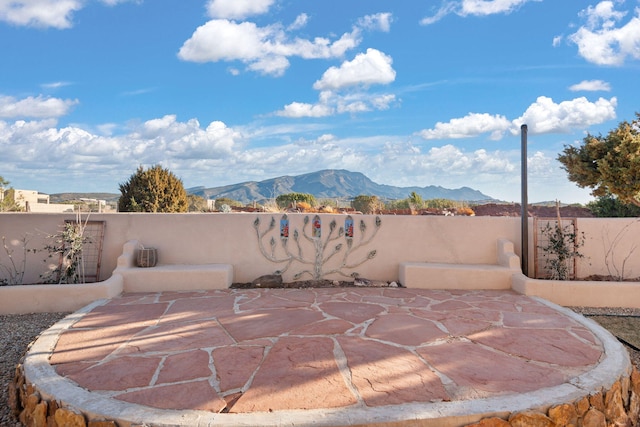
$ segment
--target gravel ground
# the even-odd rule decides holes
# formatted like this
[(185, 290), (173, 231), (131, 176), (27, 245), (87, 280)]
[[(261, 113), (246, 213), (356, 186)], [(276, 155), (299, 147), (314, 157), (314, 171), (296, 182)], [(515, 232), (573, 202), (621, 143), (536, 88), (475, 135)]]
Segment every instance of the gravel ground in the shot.
[[(22, 425), (11, 416), (8, 406), (8, 386), (13, 379), (15, 367), (19, 362), (28, 346), (38, 335), (64, 317), (68, 313), (41, 313), (37, 314), (17, 315), (0, 315), (0, 342), (2, 346), (0, 352), (0, 427), (21, 427)], [(640, 316), (640, 309), (605, 309), (581, 307), (571, 307), (571, 309), (586, 316), (595, 316), (599, 315)], [(632, 362), (640, 369), (640, 352), (628, 347)]]
[[(640, 316), (640, 309), (622, 308), (601, 308), (579, 307), (568, 307), (586, 317), (592, 318), (597, 322), (599, 321), (598, 316), (620, 316), (619, 321), (614, 323), (606, 322), (598, 322), (615, 335), (622, 337), (632, 344), (636, 348), (640, 347), (640, 339), (638, 336), (640, 332), (634, 327), (637, 323)], [(625, 345), (630, 355), (631, 362), (640, 370), (640, 351)], [(632, 332), (633, 341), (629, 340), (626, 333)], [(625, 324), (624, 317), (629, 317), (630, 321)], [(617, 328), (621, 328), (620, 332), (616, 331)]]
[(0, 342), (1, 346), (0, 355), (0, 427), (19, 427), (23, 425), (13, 418), (8, 407), (8, 386), (13, 380), (16, 366), (20, 361), (30, 343), (42, 332), (64, 317), (68, 313), (41, 313), (37, 314), (17, 315), (0, 315)]

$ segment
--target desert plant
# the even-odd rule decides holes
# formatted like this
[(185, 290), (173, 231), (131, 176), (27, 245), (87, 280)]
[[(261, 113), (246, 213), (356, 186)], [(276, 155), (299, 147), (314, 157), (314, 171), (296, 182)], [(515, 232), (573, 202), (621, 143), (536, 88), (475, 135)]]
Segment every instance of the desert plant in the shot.
[(461, 207), (457, 208), (456, 213), (457, 215), (466, 216), (475, 216), (475, 213), (472, 208), (465, 206), (463, 207)]
[(351, 205), (354, 209), (363, 213), (364, 214), (373, 214), (377, 212), (383, 208), (383, 204), (377, 196), (361, 195), (357, 195), (351, 203)]
[(635, 221), (626, 225), (620, 230), (612, 240), (609, 239), (609, 232), (603, 233), (603, 241), (605, 248), (605, 265), (610, 277), (617, 281), (621, 281), (625, 280), (625, 271), (626, 263), (635, 251), (638, 245), (633, 244), (628, 253), (623, 258), (620, 264), (617, 263), (615, 253), (618, 246), (631, 225), (636, 223), (639, 221)]
[(407, 197), (406, 199), (404, 199), (392, 200), (386, 203), (385, 204), (384, 208), (388, 210), (403, 210), (410, 209), (409, 200)]
[(0, 286), (5, 285), (22, 285), (26, 268), (27, 256), (28, 253), (35, 253), (37, 250), (28, 248), (29, 239), (25, 234), (20, 240), (22, 251), (22, 259), (18, 262), (14, 257), (15, 249), (9, 247), (5, 236), (2, 236), (2, 241), (3, 249), (8, 259), (7, 263), (0, 263), (0, 272), (4, 272), (7, 276), (0, 279)]
[(409, 205), (412, 209), (421, 209), (424, 205), (424, 201), (422, 197), (423, 196), (421, 196), (415, 192), (411, 192), (408, 199)]
[(458, 207), (460, 203), (449, 199), (436, 198), (438, 199), (429, 199), (424, 202), (424, 207), (428, 208), (437, 209), (454, 209)]
[(288, 193), (286, 194), (282, 194), (276, 197), (276, 201), (277, 205), (281, 208), (286, 208), (292, 206), (296, 206), (302, 202), (307, 203), (311, 206), (316, 206), (317, 203), (315, 198), (312, 194), (302, 193)]
[(575, 259), (585, 257), (578, 249), (584, 245), (584, 233), (577, 233), (572, 225), (563, 226), (559, 211), (559, 204), (557, 204), (557, 220), (548, 222), (541, 230), (542, 236), (546, 238), (546, 243), (537, 247), (542, 250), (546, 268), (549, 273), (549, 279), (554, 280), (569, 280), (571, 271), (571, 264)]
[(43, 283), (85, 283), (85, 276), (83, 256), (83, 246), (91, 241), (84, 234), (88, 218), (83, 222), (80, 212), (78, 213), (75, 221), (66, 221), (63, 226), (61, 231), (53, 235), (46, 236), (53, 242), (44, 246), (44, 249), (49, 253), (48, 258), (58, 257), (57, 267), (47, 272), (41, 276)]

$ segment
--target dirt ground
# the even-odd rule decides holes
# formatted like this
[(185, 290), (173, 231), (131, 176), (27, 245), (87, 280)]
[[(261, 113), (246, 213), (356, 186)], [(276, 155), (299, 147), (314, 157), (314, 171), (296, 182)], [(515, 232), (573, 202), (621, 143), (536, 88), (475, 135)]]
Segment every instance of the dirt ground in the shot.
[[(506, 216), (519, 217), (521, 214), (521, 204), (505, 204), (487, 203), (489, 204), (479, 205), (472, 208), (476, 216)], [(564, 206), (560, 208), (560, 215), (564, 218), (571, 218), (575, 217), (584, 218), (590, 218), (594, 216), (589, 209), (583, 207), (573, 206)], [(530, 217), (549, 218), (555, 218), (557, 214), (555, 206), (541, 206), (529, 205), (528, 212)]]

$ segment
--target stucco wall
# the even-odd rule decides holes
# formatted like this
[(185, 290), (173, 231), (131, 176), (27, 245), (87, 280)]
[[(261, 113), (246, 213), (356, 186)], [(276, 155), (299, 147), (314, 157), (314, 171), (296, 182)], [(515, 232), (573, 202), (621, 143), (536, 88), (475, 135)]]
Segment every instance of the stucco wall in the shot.
[[(91, 214), (90, 220), (106, 220), (102, 259), (101, 280), (108, 278), (116, 267), (116, 259), (122, 252), (122, 245), (129, 240), (139, 240), (144, 246), (158, 248), (160, 264), (192, 264), (215, 263), (233, 264), (236, 282), (249, 282), (261, 275), (273, 273), (287, 264), (270, 262), (261, 253), (254, 221), (260, 219), (260, 233), (267, 229), (272, 218), (276, 220), (275, 228), (262, 239), (265, 251), (271, 252), (270, 239), (275, 239), (275, 257), (281, 259), (285, 257), (279, 233), (280, 214)], [(369, 215), (353, 215), (354, 227), (353, 249), (345, 264), (353, 264), (364, 259), (371, 250), (377, 251), (374, 258), (353, 269), (341, 269), (348, 274), (355, 271), (364, 277), (390, 281), (398, 279), (398, 263), (403, 262), (496, 263), (496, 242), (498, 238), (511, 239), (519, 248), (519, 220), (512, 218), (479, 217), (409, 216), (380, 216), (381, 223), (377, 233), (369, 243), (356, 249), (362, 238), (367, 239), (374, 233), (376, 217)], [(46, 236), (59, 231), (65, 219), (75, 219), (74, 215), (56, 214), (0, 214), (0, 236), (6, 236), (7, 242), (14, 251), (14, 260), (22, 260), (22, 237), (27, 235), (29, 248), (42, 249), (47, 242)], [(335, 220), (337, 225), (324, 252), (325, 259), (337, 244), (342, 244), (341, 251), (325, 263), (325, 271), (339, 266), (348, 247), (345, 237), (335, 238), (339, 227), (344, 227), (346, 215), (320, 214), (322, 222), (322, 243), (326, 242), (330, 221)], [(304, 259), (313, 261), (316, 254), (313, 244), (302, 237), (305, 217), (312, 219), (313, 215), (289, 213), (290, 235), (287, 245), (291, 253), (299, 253), (292, 234), (298, 229)], [(46, 265), (42, 261), (48, 254), (40, 252), (36, 254), (29, 253), (24, 283), (37, 282)], [(284, 275), (284, 280), (292, 280), (294, 274), (312, 267), (295, 261)], [(0, 264), (6, 264), (6, 253), (0, 250)], [(364, 221), (366, 228), (364, 235), (360, 230), (360, 221)], [(310, 224), (305, 231), (310, 235)], [(328, 278), (341, 278), (334, 274)]]
[[(260, 251), (254, 220), (260, 219), (260, 232), (265, 232), (272, 218), (276, 221), (274, 229), (262, 238), (265, 251), (271, 252), (270, 239), (275, 241), (275, 257), (281, 259), (285, 256), (279, 234), (280, 214), (112, 214), (91, 214), (90, 219), (106, 221), (100, 280), (108, 279), (115, 268), (124, 243), (129, 240), (138, 240), (145, 246), (158, 248), (160, 264), (188, 264), (221, 263), (234, 265), (235, 282), (248, 282), (263, 274), (269, 274), (287, 265), (268, 261)], [(376, 256), (355, 269), (342, 268), (347, 275), (354, 271), (365, 277), (389, 281), (398, 279), (399, 262), (426, 262), (479, 264), (496, 262), (496, 240), (503, 237), (514, 242), (516, 253), (520, 255), (520, 219), (504, 217), (380, 216), (381, 224), (377, 233), (370, 243), (352, 251), (345, 263), (353, 264), (365, 258), (370, 251), (375, 250)], [(640, 249), (635, 250), (640, 238), (640, 221), (634, 218), (602, 219), (582, 219), (578, 219), (578, 231), (585, 234), (585, 244), (579, 251), (586, 256), (578, 262), (577, 271), (579, 279), (594, 274), (606, 275), (615, 273), (631, 279), (640, 276)], [(65, 219), (75, 219), (74, 214), (2, 213), (0, 217), (0, 236), (4, 236), (17, 264), (22, 261), (22, 238), (26, 235), (28, 248), (41, 250), (49, 242), (45, 236), (59, 232)], [(304, 217), (312, 219), (313, 214), (289, 214), (290, 236), (287, 245), (291, 253), (298, 253), (293, 237), (294, 231), (298, 230), (304, 258), (313, 262), (317, 250), (302, 236)], [(49, 266), (44, 262), (47, 252), (28, 253), (24, 283), (34, 283)], [(364, 239), (368, 239), (375, 231), (375, 215), (354, 215), (354, 249), (361, 239), (360, 220), (366, 224)], [(332, 240), (324, 251), (325, 259), (337, 244), (343, 244), (341, 251), (325, 263), (325, 270), (338, 267), (347, 248), (345, 237)], [(326, 242), (330, 221), (335, 220), (337, 225), (331, 237), (336, 237), (338, 228), (344, 226), (345, 215), (319, 214), (322, 221), (322, 242)], [(284, 274), (284, 280), (292, 280), (294, 274), (312, 267), (295, 261)], [(7, 253), (0, 247), (0, 265), (8, 265)], [(530, 235), (530, 272), (533, 272), (533, 239)], [(306, 227), (307, 234), (311, 234), (310, 225)], [(341, 278), (338, 274), (328, 278)], [(1, 278), (6, 272), (0, 271)]]

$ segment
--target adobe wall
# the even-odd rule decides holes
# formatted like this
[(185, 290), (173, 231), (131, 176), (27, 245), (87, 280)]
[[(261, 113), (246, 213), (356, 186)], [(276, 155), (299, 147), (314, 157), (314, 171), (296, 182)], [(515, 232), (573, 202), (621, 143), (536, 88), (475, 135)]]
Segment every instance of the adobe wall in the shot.
[[(89, 219), (106, 221), (100, 280), (106, 280), (116, 267), (116, 262), (126, 240), (137, 240), (147, 247), (158, 248), (159, 264), (197, 264), (220, 263), (234, 265), (234, 282), (249, 282), (262, 275), (269, 274), (286, 266), (286, 262), (271, 262), (262, 254), (257, 233), (265, 233), (273, 217), (276, 223), (274, 229), (262, 236), (263, 250), (271, 254), (271, 238), (275, 240), (274, 259), (286, 259), (278, 224), (283, 214), (126, 214), (91, 214)], [(355, 268), (341, 268), (344, 273), (358, 272), (362, 277), (390, 281), (398, 280), (398, 266), (400, 262), (426, 262), (495, 264), (497, 254), (496, 243), (498, 238), (513, 240), (519, 248), (519, 220), (515, 218), (489, 217), (399, 216), (380, 216), (380, 226), (376, 227), (376, 215), (354, 215), (354, 235), (345, 265), (354, 265), (365, 259), (372, 250), (376, 252), (374, 257)], [(41, 249), (47, 244), (46, 236), (58, 232), (65, 219), (74, 219), (75, 215), (55, 214), (6, 214), (0, 214), (0, 235), (6, 237), (17, 261), (22, 259), (20, 238), (28, 234), (28, 248)], [(344, 227), (346, 215), (318, 214), (322, 222), (321, 242), (327, 245), (326, 249), (317, 251), (313, 244), (303, 236), (304, 218), (312, 219), (314, 214), (288, 214), (290, 233), (287, 244), (290, 253), (299, 254), (293, 233), (298, 230), (304, 259), (312, 262), (319, 251), (326, 259), (338, 244), (342, 244), (341, 250), (325, 263), (327, 271), (340, 266), (348, 249), (347, 238), (337, 236), (339, 227)], [(48, 267), (41, 261), (48, 254), (42, 252), (29, 255), (24, 283), (38, 282), (40, 274)], [(295, 260), (283, 275), (284, 281), (292, 281), (293, 275), (311, 267)], [(337, 221), (330, 243), (326, 242), (331, 220)], [(0, 263), (6, 263), (6, 254), (0, 249)], [(257, 218), (261, 221), (257, 231), (253, 225)], [(327, 277), (339, 279), (344, 277), (336, 273)], [(366, 231), (361, 232), (360, 221), (365, 223)], [(308, 236), (312, 230), (310, 223), (305, 229)], [(361, 241), (370, 239), (369, 243), (358, 246)], [(309, 274), (300, 279), (310, 279)]]

